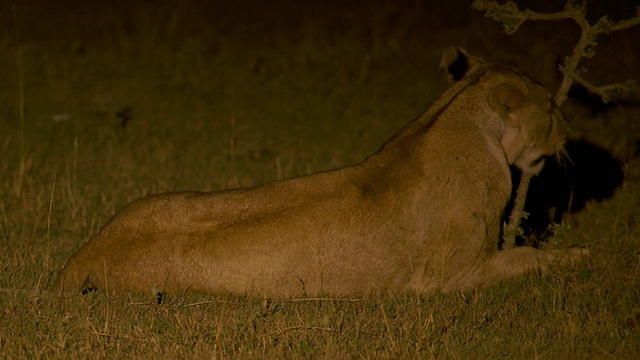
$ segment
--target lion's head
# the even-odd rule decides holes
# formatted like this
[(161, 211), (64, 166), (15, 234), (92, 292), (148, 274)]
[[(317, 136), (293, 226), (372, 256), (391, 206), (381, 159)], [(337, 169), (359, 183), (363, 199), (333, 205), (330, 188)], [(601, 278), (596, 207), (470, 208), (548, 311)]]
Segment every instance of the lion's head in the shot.
[(488, 92), (488, 102), (491, 107), (503, 120), (502, 138), (501, 143), (509, 163), (515, 165), (526, 173), (535, 175), (540, 172), (547, 157), (556, 156), (559, 160), (564, 154), (564, 144), (566, 140), (567, 127), (560, 110), (555, 104), (550, 94), (539, 84), (527, 77), (520, 74), (513, 69), (501, 65), (489, 64), (475, 57), (468, 55), (464, 49), (451, 46), (444, 51), (441, 66), (447, 71), (450, 82), (454, 82), (470, 78), (494, 75), (495, 83), (490, 82), (492, 88)]

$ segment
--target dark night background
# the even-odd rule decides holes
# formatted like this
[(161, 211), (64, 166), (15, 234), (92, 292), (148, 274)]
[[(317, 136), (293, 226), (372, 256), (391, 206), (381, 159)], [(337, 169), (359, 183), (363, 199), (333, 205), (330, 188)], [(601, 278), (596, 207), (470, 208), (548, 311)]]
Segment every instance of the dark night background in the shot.
[[(91, 113), (88, 118), (74, 119), (74, 127), (92, 127), (92, 120), (106, 121), (114, 127), (147, 127), (147, 132), (161, 126), (169, 133), (183, 126), (157, 116), (166, 102), (185, 101), (183, 114), (173, 115), (189, 122), (189, 108), (200, 106), (211, 114), (210, 122), (227, 122), (232, 112), (246, 112), (245, 126), (257, 133), (245, 157), (273, 160), (280, 144), (303, 156), (324, 155), (305, 152), (307, 145), (334, 148), (335, 131), (343, 132), (341, 142), (366, 141), (360, 145), (339, 145), (348, 154), (318, 165), (318, 170), (357, 161), (429, 104), (447, 84), (436, 66), (442, 49), (449, 44), (460, 45), (484, 59), (513, 65), (554, 90), (561, 80), (556, 66), (570, 53), (578, 35), (578, 27), (570, 21), (528, 22), (512, 37), (502, 33), (500, 25), (477, 11), (466, 1), (350, 1), (294, 2), (288, 1), (240, 2), (196, 1), (120, 1), (98, 2), (60, 1), (16, 1), (3, 7), (4, 42), (14, 47), (16, 23), (25, 58), (33, 55), (37, 60), (25, 63), (27, 115), (39, 111), (67, 114), (71, 94), (76, 111)], [(570, 192), (573, 211), (584, 207), (584, 199), (609, 197), (622, 180), (622, 165), (637, 154), (638, 132), (634, 120), (638, 113), (638, 93), (624, 97), (611, 104), (604, 104), (583, 88), (575, 87), (565, 108), (573, 130), (569, 151), (575, 160), (568, 171), (548, 169), (533, 185), (532, 193), (544, 194), (553, 187), (552, 196), (535, 196), (527, 209), (534, 214), (529, 225), (538, 233), (546, 229), (546, 208), (556, 206), (566, 210)], [(582, 61), (595, 85), (638, 79), (638, 28), (601, 36), (596, 58)], [(637, 1), (590, 1), (588, 19), (592, 22), (606, 14), (616, 21), (633, 16)], [(542, 12), (560, 11), (563, 1), (520, 1), (519, 6)], [(4, 109), (15, 110), (9, 86), (3, 99)], [(47, 67), (52, 70), (42, 78), (35, 75)], [(57, 61), (64, 69), (56, 75), (54, 68)], [(59, 92), (61, 86), (74, 93)]]

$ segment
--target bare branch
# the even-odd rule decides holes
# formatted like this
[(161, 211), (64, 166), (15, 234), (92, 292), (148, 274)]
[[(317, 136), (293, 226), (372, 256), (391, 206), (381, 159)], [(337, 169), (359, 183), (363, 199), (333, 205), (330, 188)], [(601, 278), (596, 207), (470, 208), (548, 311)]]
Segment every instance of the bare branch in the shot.
[(473, 8), (485, 11), (485, 15), (502, 23), (507, 34), (513, 34), (526, 20), (573, 20), (581, 29), (581, 36), (576, 45), (572, 54), (565, 59), (564, 64), (560, 69), (565, 75), (561, 84), (555, 96), (555, 101), (559, 107), (566, 99), (569, 90), (574, 80), (578, 82), (600, 96), (606, 102), (613, 100), (615, 96), (627, 93), (634, 90), (633, 85), (628, 82), (623, 84), (616, 84), (596, 87), (578, 76), (577, 67), (581, 59), (594, 57), (597, 44), (596, 39), (601, 34), (607, 34), (611, 32), (626, 29), (640, 23), (640, 7), (638, 8), (634, 17), (616, 22), (612, 22), (607, 16), (603, 16), (592, 26), (586, 19), (586, 7), (574, 1), (568, 0), (562, 12), (548, 13), (541, 13), (529, 10), (521, 11), (513, 1), (508, 1), (502, 5), (494, 0), (477, 0), (472, 3)]
[(490, 17), (503, 24), (505, 32), (510, 35), (514, 33), (518, 30), (521, 24), (528, 20), (544, 20), (542, 21), (572, 19), (582, 26), (581, 22), (588, 25), (585, 19), (586, 10), (583, 6), (569, 2), (565, 7), (562, 12), (550, 13), (540, 13), (529, 10), (520, 11), (516, 4), (512, 1), (508, 1), (503, 5), (498, 4), (496, 0), (477, 0), (472, 3), (472, 7), (476, 9), (485, 11), (485, 16)]
[(511, 214), (510, 213), (509, 223), (504, 226), (503, 233), (503, 240), (502, 249), (511, 249), (515, 247), (516, 243), (516, 239), (521, 220), (526, 215), (524, 209), (528, 188), (532, 175), (527, 173), (523, 172), (521, 176), (520, 183), (516, 193), (517, 194)]
[(615, 99), (628, 95), (636, 90), (637, 86), (634, 80), (629, 80), (623, 83), (612, 84), (603, 86), (595, 86), (574, 71), (570, 71), (561, 65), (560, 71), (572, 80), (580, 84), (593, 93), (597, 95), (606, 103)]
[(511, 1), (507, 1), (504, 5), (499, 5), (495, 0), (477, 0), (472, 3), (472, 7), (476, 9), (485, 11), (485, 16), (494, 18), (493, 19), (502, 23), (506, 33), (510, 35), (517, 31), (521, 24), (528, 19), (526, 14), (518, 9), (517, 5)]
[(632, 18), (624, 20), (622, 20), (612, 25), (610, 31), (614, 31), (623, 30), (636, 25), (640, 24), (640, 7), (636, 7), (636, 14)]

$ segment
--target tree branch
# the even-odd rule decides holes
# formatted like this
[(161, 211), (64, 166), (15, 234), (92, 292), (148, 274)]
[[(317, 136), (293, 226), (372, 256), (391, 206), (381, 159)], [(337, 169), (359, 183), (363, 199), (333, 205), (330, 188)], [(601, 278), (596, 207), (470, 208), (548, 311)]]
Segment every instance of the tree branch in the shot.
[[(629, 82), (624, 83), (597, 87), (578, 76), (577, 66), (583, 57), (590, 58), (594, 56), (597, 45), (596, 39), (599, 35), (625, 29), (640, 24), (640, 7), (636, 8), (636, 13), (632, 18), (613, 22), (606, 16), (601, 17), (593, 26), (586, 19), (586, 7), (570, 0), (566, 4), (562, 12), (550, 13), (541, 13), (529, 10), (521, 11), (513, 1), (507, 1), (503, 6), (494, 0), (477, 0), (472, 3), (473, 8), (485, 11), (485, 15), (502, 23), (506, 33), (512, 35), (526, 20), (539, 20), (543, 21), (554, 20), (573, 20), (581, 29), (581, 36), (571, 55), (564, 60), (564, 64), (560, 69), (565, 75), (561, 84), (554, 98), (557, 105), (561, 106), (566, 99), (569, 90), (574, 80), (602, 97), (603, 102), (608, 102), (620, 95), (634, 90), (634, 85)], [(579, 77), (582, 81), (575, 80)]]
[(628, 80), (623, 83), (619, 83), (601, 86), (595, 86), (575, 72), (569, 70), (562, 66), (559, 66), (560, 71), (572, 80), (580, 84), (591, 92), (599, 96), (602, 100), (605, 103), (629, 94), (637, 89), (635, 80)]

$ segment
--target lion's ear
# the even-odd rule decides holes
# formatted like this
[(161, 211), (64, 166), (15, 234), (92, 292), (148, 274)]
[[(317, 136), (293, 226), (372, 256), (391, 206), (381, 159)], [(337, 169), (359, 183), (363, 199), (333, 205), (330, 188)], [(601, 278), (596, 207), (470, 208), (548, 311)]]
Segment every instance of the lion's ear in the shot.
[(449, 45), (443, 52), (439, 68), (444, 70), (447, 74), (447, 77), (450, 83), (456, 82), (462, 79), (473, 68), (482, 63), (482, 60), (469, 55), (467, 51), (460, 47)]
[(488, 99), (489, 104), (492, 108), (495, 111), (505, 120), (513, 120), (513, 113), (524, 105), (526, 100), (524, 94), (513, 86), (504, 83), (496, 86), (490, 91)]

